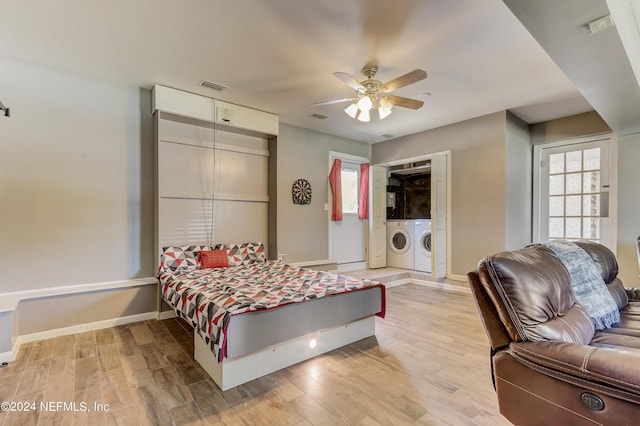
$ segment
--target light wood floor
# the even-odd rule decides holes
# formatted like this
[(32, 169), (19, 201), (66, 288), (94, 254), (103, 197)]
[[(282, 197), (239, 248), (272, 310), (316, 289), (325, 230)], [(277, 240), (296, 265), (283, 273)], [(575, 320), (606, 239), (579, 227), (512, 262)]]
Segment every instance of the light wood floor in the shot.
[(500, 425), (509, 423), (499, 415), (490, 377), (488, 344), (470, 295), (410, 284), (387, 289), (387, 318), (376, 320), (376, 337), (372, 337), (222, 393), (192, 358), (192, 332), (181, 320), (149, 321), (25, 344), (21, 347), (17, 360), (0, 369), (0, 401), (52, 401), (84, 403), (92, 410), (94, 403), (110, 406), (108, 412), (55, 412), (37, 411), (0, 413), (0, 425), (51, 425), (55, 424), (118, 425), (224, 424), (243, 425), (394, 425), (409, 424), (432, 425)]

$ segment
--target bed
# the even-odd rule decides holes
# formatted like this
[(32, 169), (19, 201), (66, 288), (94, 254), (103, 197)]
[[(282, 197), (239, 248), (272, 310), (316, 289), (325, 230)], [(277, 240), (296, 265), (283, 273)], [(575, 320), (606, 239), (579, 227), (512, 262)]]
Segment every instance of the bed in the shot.
[(378, 282), (293, 266), (279, 261), (266, 260), (262, 243), (238, 244), (220, 244), (213, 247), (201, 246), (164, 247), (158, 276), (163, 299), (173, 308), (177, 315), (189, 322), (194, 328), (194, 357), (223, 391), (291, 365), (375, 334), (375, 316), (385, 317), (385, 286)]

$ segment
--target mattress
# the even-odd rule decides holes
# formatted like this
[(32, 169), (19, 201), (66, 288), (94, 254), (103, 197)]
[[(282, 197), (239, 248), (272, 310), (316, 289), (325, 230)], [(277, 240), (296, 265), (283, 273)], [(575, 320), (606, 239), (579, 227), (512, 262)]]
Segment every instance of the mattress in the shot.
[[(277, 261), (266, 261), (224, 268), (180, 270), (163, 272), (159, 277), (163, 299), (175, 310), (176, 314), (191, 323), (195, 330), (210, 347), (220, 363), (227, 354), (228, 327), (233, 316), (253, 312), (269, 310), (326, 297), (336, 297), (343, 294), (379, 287), (380, 303), (380, 310), (374, 314), (383, 318), (385, 314), (385, 286), (378, 282), (304, 268), (297, 267)], [(345, 304), (347, 310), (349, 305)]]

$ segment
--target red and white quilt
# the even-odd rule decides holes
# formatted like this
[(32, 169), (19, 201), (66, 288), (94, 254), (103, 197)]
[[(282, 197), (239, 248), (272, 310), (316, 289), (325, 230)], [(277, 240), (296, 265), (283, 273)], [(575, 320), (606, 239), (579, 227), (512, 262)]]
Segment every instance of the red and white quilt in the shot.
[(226, 332), (231, 316), (246, 312), (270, 309), (293, 303), (297, 303), (322, 297), (380, 286), (382, 291), (381, 311), (375, 315), (385, 317), (385, 286), (378, 282), (304, 268), (300, 268), (277, 261), (267, 261), (226, 268), (182, 270), (164, 272), (159, 275), (163, 298), (172, 306), (178, 315), (191, 323), (197, 332), (211, 347), (219, 362), (224, 358), (226, 346)]

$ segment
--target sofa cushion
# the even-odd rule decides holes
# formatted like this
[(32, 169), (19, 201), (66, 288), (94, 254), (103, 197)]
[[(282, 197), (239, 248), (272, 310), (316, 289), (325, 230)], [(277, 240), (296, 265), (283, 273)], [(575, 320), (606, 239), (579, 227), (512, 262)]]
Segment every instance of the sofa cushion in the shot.
[(571, 286), (578, 302), (582, 305), (593, 321), (596, 330), (602, 330), (611, 327), (620, 322), (620, 316), (618, 306), (608, 290), (601, 273), (596, 266), (591, 256), (583, 249), (574, 242), (562, 240), (553, 240), (545, 243), (560, 259), (568, 270), (571, 280)]
[(629, 300), (628, 295), (625, 289), (623, 284), (619, 278), (616, 278), (610, 282), (606, 283), (607, 289), (613, 298), (619, 310), (626, 308), (629, 304)]
[(627, 324), (627, 328), (614, 328), (596, 332), (589, 346), (614, 348), (629, 347), (640, 349), (640, 329), (633, 328), (633, 324)]
[(630, 301), (629, 301), (626, 307), (620, 311), (621, 315), (621, 317), (630, 316), (640, 316), (640, 301), (634, 300)]
[[(631, 346), (640, 348), (640, 302), (630, 302), (629, 305), (620, 311), (621, 320), (619, 324), (615, 327), (598, 332), (594, 337), (594, 342), (599, 343), (605, 342), (610, 345), (629, 346), (629, 340), (615, 340), (617, 339), (621, 339), (626, 336), (631, 338), (636, 341)], [(595, 340), (597, 336), (599, 340)]]
[(614, 280), (618, 274), (618, 265), (614, 254), (608, 248), (601, 244), (586, 240), (581, 240), (573, 242), (587, 252), (594, 261), (598, 270), (599, 270), (605, 283), (608, 283)]
[[(483, 260), (479, 268), (481, 283), (498, 308), (501, 319), (511, 334), (516, 330), (517, 335), (512, 335), (513, 340), (536, 341), (548, 340), (587, 344), (592, 340), (594, 329), (591, 319), (577, 301), (571, 287), (569, 273), (558, 257), (547, 246), (535, 245), (520, 250), (500, 253)], [(513, 324), (513, 329), (508, 328), (509, 323)]]

